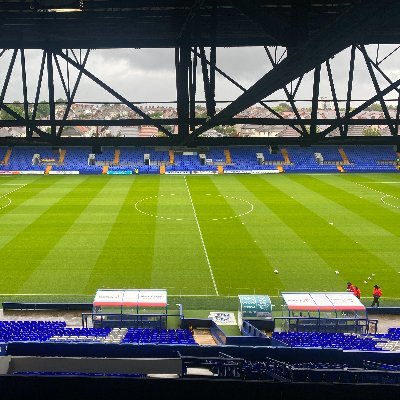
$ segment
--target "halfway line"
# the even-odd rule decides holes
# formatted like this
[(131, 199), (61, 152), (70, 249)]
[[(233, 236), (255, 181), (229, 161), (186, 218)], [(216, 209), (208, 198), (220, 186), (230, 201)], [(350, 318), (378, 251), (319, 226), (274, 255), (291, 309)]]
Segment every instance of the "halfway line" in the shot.
[(206, 258), (210, 273), (214, 287), (217, 296), (219, 296), (219, 294), (211, 266), (206, 248), (200, 226), (198, 220), (195, 208), (193, 203), (191, 194), (187, 183), (186, 176), (184, 176), (184, 178), (186, 186), (189, 196), (193, 211), (200, 236), (203, 248)]

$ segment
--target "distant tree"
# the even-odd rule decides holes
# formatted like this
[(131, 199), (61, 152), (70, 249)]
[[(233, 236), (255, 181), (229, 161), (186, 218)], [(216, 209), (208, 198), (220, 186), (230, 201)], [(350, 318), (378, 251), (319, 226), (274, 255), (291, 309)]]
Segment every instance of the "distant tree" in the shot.
[(272, 108), (277, 112), (291, 112), (292, 110), (291, 106), (287, 103), (282, 102), (277, 106)]
[(226, 136), (234, 136), (236, 133), (235, 129), (233, 126), (225, 125), (219, 125), (214, 128), (216, 131)]
[(381, 134), (380, 130), (376, 127), (366, 127), (363, 131), (363, 135), (366, 136), (381, 136)]
[(38, 103), (37, 112), (37, 118), (40, 119), (47, 117), (50, 115), (50, 108), (49, 104), (45, 101), (42, 101)]
[(156, 112), (151, 113), (151, 117), (155, 119), (159, 119), (163, 118), (163, 112), (159, 111), (154, 111)]
[(67, 100), (62, 98), (58, 98), (56, 101), (56, 103), (66, 103), (67, 101)]
[[(24, 116), (24, 111), (23, 104), (17, 101), (14, 101), (13, 104), (9, 104), (8, 107), (13, 111), (22, 117)], [(2, 109), (0, 113), (0, 119), (3, 120), (15, 120), (16, 118), (8, 113), (6, 110)]]
[(381, 107), (380, 103), (375, 103), (365, 109), (368, 111), (382, 111), (382, 107)]

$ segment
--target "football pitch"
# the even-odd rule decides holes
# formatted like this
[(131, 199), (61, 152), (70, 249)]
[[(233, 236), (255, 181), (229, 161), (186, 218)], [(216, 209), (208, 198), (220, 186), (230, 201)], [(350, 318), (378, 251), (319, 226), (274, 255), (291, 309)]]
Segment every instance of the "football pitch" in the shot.
[(91, 298), (98, 288), (166, 288), (171, 296), (200, 297), (204, 296), (223, 297), (254, 293), (276, 296), (283, 291), (343, 291), (348, 280), (359, 286), (363, 297), (371, 297), (373, 284), (380, 284), (385, 298), (400, 298), (400, 174), (280, 175), (222, 175), (184, 176), (180, 175), (130, 176), (0, 176), (0, 295), (1, 299), (40, 295), (55, 299)]

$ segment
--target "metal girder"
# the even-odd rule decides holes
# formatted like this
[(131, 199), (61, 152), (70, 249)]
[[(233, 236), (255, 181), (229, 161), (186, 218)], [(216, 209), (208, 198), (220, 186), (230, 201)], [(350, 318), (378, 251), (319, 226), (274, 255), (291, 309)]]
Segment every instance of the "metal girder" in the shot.
[[(400, 79), (398, 79), (384, 89), (380, 91), (379, 95), (377, 94), (366, 101), (364, 103), (353, 110), (346, 114), (344, 118), (334, 121), (330, 127), (321, 132), (316, 134), (316, 140), (320, 140), (335, 129), (341, 124), (350, 124), (350, 122), (353, 124), (355, 120), (351, 119), (359, 113), (364, 110), (375, 102), (381, 97), (391, 92), (394, 88), (399, 87), (400, 83)], [(383, 124), (388, 124), (392, 122), (392, 120), (389, 121), (385, 119), (379, 119), (382, 123)], [(365, 121), (364, 124), (373, 125), (370, 120), (359, 119), (359, 121)]]
[(143, 125), (153, 125), (158, 127), (160, 131), (164, 133), (168, 136), (173, 135), (170, 131), (157, 122), (157, 120), (153, 119), (137, 107), (106, 84), (79, 64), (72, 59), (66, 55), (61, 51), (56, 51), (55, 53), (77, 69), (104, 89), (111, 94), (128, 107), (143, 118)]
[[(215, 66), (215, 70), (222, 76), (238, 88), (244, 92), (247, 90), (244, 87), (231, 77), (219, 68), (220, 67)], [(259, 101), (258, 103), (271, 113), (281, 120), (285, 120), (286, 119), (282, 116), (280, 114), (270, 107), (264, 102), (263, 101)], [(297, 126), (293, 125), (288, 125), (300, 134), (302, 133), (302, 129), (301, 131)], [(201, 60), (202, 58), (202, 54), (198, 52), (196, 57), (200, 57)], [(209, 63), (208, 61), (204, 56), (205, 62), (205, 63)], [(204, 77), (204, 71), (203, 73), (203, 79)], [(203, 63), (202, 66), (203, 68)]]
[[(337, 97), (332, 73), (330, 63), (327, 59), (326, 64), (326, 65), (328, 76), (329, 81), (335, 109), (336, 118), (339, 119), (341, 118), (340, 113)], [(344, 137), (344, 132), (343, 127), (342, 125), (339, 126), (340, 136)]]
[(349, 43), (354, 42), (367, 31), (371, 25), (400, 14), (400, 2), (393, 0), (384, 0), (378, 3), (368, 0), (362, 5), (357, 3), (347, 12), (338, 17), (334, 22), (321, 29), (318, 34), (305, 43), (296, 53), (290, 55), (272, 70), (265, 75), (249, 89), (228, 106), (191, 134), (194, 138), (214, 126), (224, 124), (227, 119), (231, 118), (250, 106), (273, 93), (292, 81), (311, 70), (347, 47)]
[[(31, 140), (24, 138), (0, 138), (0, 146), (15, 146), (46, 145), (59, 146), (151, 146), (180, 147), (180, 141), (176, 134), (171, 138), (166, 137), (148, 138), (139, 138), (135, 137), (131, 138), (120, 137), (112, 138), (77, 138), (63, 137), (57, 138), (53, 141), (49, 139), (50, 135), (46, 138), (35, 138)], [(213, 146), (258, 145), (300, 145), (304, 144), (304, 139), (300, 137), (283, 138), (279, 137), (238, 138), (229, 137), (213, 138), (206, 138), (200, 137), (194, 142), (197, 148)], [(362, 136), (358, 137), (350, 137), (345, 139), (338, 137), (325, 139), (323, 144), (338, 145), (348, 144), (365, 145), (371, 144), (376, 145), (400, 145), (400, 140), (399, 136), (389, 136), (381, 137)]]
[(316, 134), (317, 130), (317, 125), (315, 121), (317, 120), (318, 107), (319, 89), (320, 84), (321, 66), (319, 65), (315, 68), (314, 73), (313, 93), (312, 102), (311, 116), (310, 133), (310, 137), (312, 137)]
[(189, 124), (185, 121), (188, 121), (190, 108), (189, 103), (190, 98), (189, 95), (189, 72), (191, 65), (191, 52), (189, 46), (184, 46), (175, 49), (176, 84), (177, 94), (177, 110), (179, 122), (178, 125), (178, 134), (182, 137), (187, 137), (189, 134)]
[(52, 61), (53, 57), (51, 50), (46, 52), (47, 62), (47, 66), (48, 88), (49, 101), (50, 115), (50, 121), (51, 123), (50, 128), (52, 137), (56, 136), (55, 113), (55, 107), (54, 86), (53, 69), (53, 65)]
[[(297, 119), (301, 120), (301, 118), (294, 100), (294, 95), (291, 94), (286, 87), (284, 85), (283, 89), (286, 95), (294, 113)], [(268, 47), (266, 45), (264, 48), (273, 67), (276, 67), (277, 63), (272, 56), (270, 51)], [(303, 136), (307, 135), (307, 131), (305, 125), (301, 123), (301, 133)]]
[[(79, 70), (78, 76), (77, 76), (75, 84), (72, 91), (68, 97), (68, 101), (63, 117), (62, 121), (66, 121), (68, 117), (71, 108), (78, 88), (82, 77), (83, 71), (84, 70)], [(84, 57), (83, 62), (79, 65), (81, 65), (81, 67), (85, 68), (90, 52), (90, 50), (87, 50)], [(64, 125), (60, 125), (57, 134), (57, 136), (61, 136), (63, 131)]]
[[(350, 119), (343, 118), (341, 119), (325, 119), (321, 118), (311, 119), (285, 119), (281, 120), (276, 118), (247, 118), (237, 117), (229, 120), (229, 125), (242, 124), (276, 126), (288, 126), (305, 124), (306, 125), (317, 125), (328, 126), (340, 124), (346, 124), (359, 126), (362, 125), (384, 125), (389, 123), (393, 120), (381, 119)], [(58, 119), (53, 121), (56, 126), (139, 126), (143, 125), (143, 120), (139, 119), (121, 119), (115, 120), (93, 119), (72, 119), (68, 120)], [(51, 120), (30, 120), (27, 122), (20, 115), (18, 120), (0, 120), (0, 127), (13, 126), (25, 126), (25, 124), (29, 126), (52, 126)], [(162, 118), (156, 120), (158, 124), (167, 125), (178, 125), (179, 123), (199, 125), (206, 122), (207, 118), (190, 118), (183, 120), (179, 118)], [(4, 109), (8, 109), (8, 105), (4, 105)], [(177, 138), (180, 135), (172, 135)]]
[[(25, 54), (24, 49), (20, 49), (21, 63), (22, 82), (23, 96), (24, 111), (24, 115), (26, 122), (29, 118), (28, 101), (27, 95), (27, 91), (26, 70), (26, 65)], [(29, 134), (29, 130), (27, 126), (26, 127), (26, 135), (28, 138)]]
[(374, 86), (376, 92), (379, 97), (379, 101), (386, 119), (391, 121), (388, 125), (392, 135), (396, 134), (395, 128), (392, 123), (383, 95), (381, 95), (381, 90), (378, 83), (377, 79), (373, 70), (372, 65), (369, 58), (364, 46), (361, 46), (361, 51), (364, 57), (369, 73)]

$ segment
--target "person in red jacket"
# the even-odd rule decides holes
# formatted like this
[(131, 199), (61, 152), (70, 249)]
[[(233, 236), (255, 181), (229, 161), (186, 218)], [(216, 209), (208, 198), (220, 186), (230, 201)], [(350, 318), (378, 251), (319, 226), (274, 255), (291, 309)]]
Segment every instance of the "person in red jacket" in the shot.
[(354, 287), (352, 283), (351, 282), (347, 282), (347, 286), (346, 291), (349, 292), (353, 292), (354, 294)]
[(354, 290), (353, 292), (355, 296), (359, 299), (361, 298), (361, 293), (360, 289), (356, 286), (355, 285)]
[(372, 301), (371, 307), (374, 307), (376, 305), (378, 308), (379, 306), (379, 300), (382, 295), (382, 291), (378, 285), (374, 285), (373, 294), (373, 303)]

